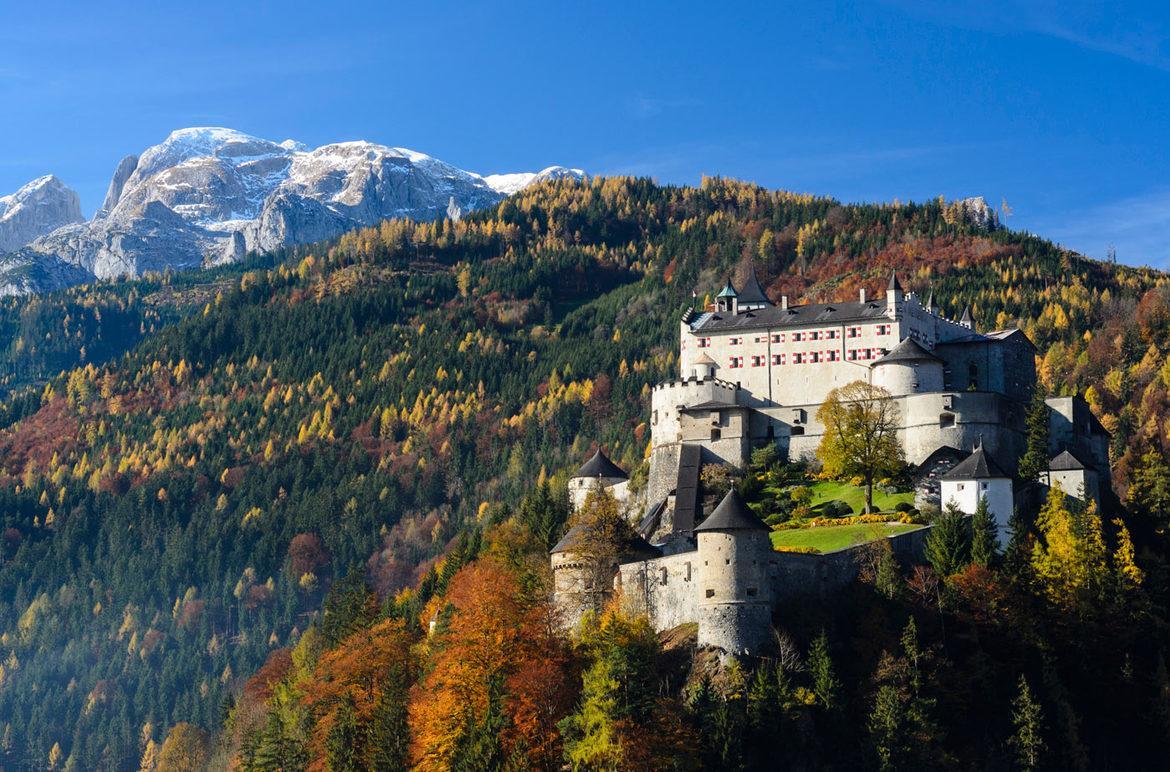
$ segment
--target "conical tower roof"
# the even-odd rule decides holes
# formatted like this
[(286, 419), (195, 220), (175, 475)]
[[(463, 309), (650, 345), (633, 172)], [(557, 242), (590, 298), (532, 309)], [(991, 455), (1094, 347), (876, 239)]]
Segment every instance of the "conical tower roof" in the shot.
[(959, 323), (973, 323), (973, 319), (970, 306), (969, 305), (964, 307), (964, 310)]
[(758, 530), (769, 531), (768, 527), (748, 508), (739, 495), (733, 488), (726, 495), (713, 512), (704, 520), (702, 524), (695, 528), (695, 532), (706, 531), (749, 530)]
[(717, 297), (737, 297), (738, 295), (729, 278), (723, 289), (718, 293)]
[(887, 290), (891, 290), (902, 291), (902, 286), (897, 277), (896, 270), (892, 270)]
[(887, 354), (873, 362), (873, 366), (890, 363), (899, 362), (924, 361), (941, 361), (938, 357), (924, 348), (911, 338), (905, 338)]
[(578, 478), (611, 478), (628, 479), (627, 473), (611, 461), (599, 447), (594, 455), (583, 465), (579, 469), (574, 476)]
[(763, 304), (772, 305), (756, 276), (754, 265), (750, 265), (743, 287), (738, 293), (738, 298), (741, 306), (745, 304)]

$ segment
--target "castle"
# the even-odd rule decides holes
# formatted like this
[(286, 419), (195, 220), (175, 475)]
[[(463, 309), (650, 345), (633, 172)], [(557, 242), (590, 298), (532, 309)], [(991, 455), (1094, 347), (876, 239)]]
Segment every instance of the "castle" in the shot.
[[(578, 508), (593, 487), (605, 488), (626, 508), (639, 536), (624, 547), (617, 566), (599, 578), (584, 572), (572, 549), (581, 536), (571, 531), (551, 551), (556, 601), (570, 624), (620, 588), (625, 599), (647, 613), (658, 630), (697, 621), (700, 643), (735, 653), (759, 653), (768, 643), (773, 605), (785, 596), (851, 580), (856, 569), (849, 556), (774, 552), (767, 528), (732, 490), (704, 519), (699, 472), (708, 463), (744, 468), (754, 448), (773, 443), (784, 459), (812, 458), (825, 432), (815, 414), (833, 389), (860, 380), (885, 389), (897, 408), (897, 436), (914, 475), (918, 503), (955, 504), (968, 514), (985, 498), (1004, 540), (1018, 494), (1014, 472), (1026, 446), (1025, 417), (1035, 384), (1035, 348), (1020, 329), (979, 332), (968, 308), (957, 321), (942, 314), (931, 296), (923, 303), (891, 274), (884, 298), (869, 299), (863, 289), (853, 302), (793, 305), (783, 296), (777, 306), (767, 297), (752, 270), (739, 290), (729, 280), (710, 308), (685, 312), (680, 322), (679, 377), (652, 389), (649, 477), (645, 487), (632, 496), (627, 475), (599, 450), (570, 481), (571, 500)], [(1071, 494), (1096, 499), (1109, 488), (1108, 435), (1079, 397), (1048, 398), (1051, 464), (1037, 484), (1058, 484)], [(897, 552), (920, 550), (924, 530), (892, 538)]]

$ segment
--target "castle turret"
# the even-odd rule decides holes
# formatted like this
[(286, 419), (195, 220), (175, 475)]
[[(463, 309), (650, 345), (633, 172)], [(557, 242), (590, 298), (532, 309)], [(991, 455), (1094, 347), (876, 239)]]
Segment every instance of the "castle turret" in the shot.
[(964, 327), (972, 331), (975, 331), (975, 325), (969, 304), (964, 309), (963, 313), (959, 322), (959, 325)]
[(918, 393), (943, 391), (944, 387), (944, 366), (941, 359), (925, 349), (911, 338), (906, 338), (892, 350), (871, 365), (871, 382), (876, 386), (882, 387), (895, 396), (900, 396)]
[(698, 644), (719, 647), (729, 653), (758, 655), (767, 649), (771, 639), (771, 611), (772, 593), (770, 567), (773, 553), (768, 528), (745, 504), (733, 488), (695, 531), (699, 559)]
[(718, 294), (716, 300), (716, 307), (718, 312), (735, 315), (739, 313), (738, 300), (738, 294), (729, 279), (723, 288)]
[(654, 559), (662, 553), (636, 534), (631, 534), (604, 563), (590, 548), (588, 534), (581, 525), (570, 528), (549, 552), (553, 578), (553, 601), (559, 613), (561, 625), (566, 629), (573, 629), (587, 611), (601, 611), (614, 595), (618, 565), (625, 562)]
[(773, 305), (766, 295), (755, 274), (754, 265), (749, 265), (742, 288), (737, 293), (738, 311), (748, 311), (762, 309)]
[(931, 288), (925, 306), (926, 311), (932, 315), (937, 315), (939, 310), (935, 303), (933, 288)]
[(611, 461), (599, 447), (594, 455), (586, 462), (568, 482), (570, 497), (574, 509), (581, 507), (590, 491), (596, 488), (606, 489), (620, 502), (624, 501), (629, 479), (627, 473)]
[(718, 366), (714, 359), (705, 353), (701, 353), (694, 362), (693, 371), (693, 376), (698, 379), (702, 380), (715, 377), (715, 372)]
[(891, 318), (895, 318), (899, 315), (900, 308), (904, 300), (904, 294), (902, 286), (897, 278), (896, 271), (892, 271), (890, 277), (886, 293), (886, 303), (887, 307), (886, 312)]

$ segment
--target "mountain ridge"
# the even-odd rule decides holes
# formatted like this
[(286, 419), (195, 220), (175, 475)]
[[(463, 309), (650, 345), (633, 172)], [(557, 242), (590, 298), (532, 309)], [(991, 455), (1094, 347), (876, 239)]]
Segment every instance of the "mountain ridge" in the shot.
[[(480, 176), (418, 151), (361, 140), (330, 143), (313, 149), (293, 140), (275, 142), (224, 127), (193, 127), (173, 130), (163, 142), (123, 158), (117, 165), (102, 204), (90, 221), (83, 220), (77, 207), (54, 227), (19, 231), (0, 252), (16, 253), (0, 257), (0, 292), (19, 294), (57, 289), (92, 277), (98, 279), (235, 262), (246, 254), (328, 239), (396, 216), (428, 221), (444, 215), (452, 201), (462, 213), (496, 204), (506, 196), (547, 179), (584, 177), (582, 170), (552, 166), (538, 172)], [(26, 267), (36, 264), (41, 281), (29, 281)]]

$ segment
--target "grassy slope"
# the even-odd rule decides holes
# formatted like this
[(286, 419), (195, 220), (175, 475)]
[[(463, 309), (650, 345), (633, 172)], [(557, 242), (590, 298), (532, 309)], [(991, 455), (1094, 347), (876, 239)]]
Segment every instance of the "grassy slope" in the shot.
[(898, 523), (886, 524), (862, 524), (838, 526), (825, 526), (775, 531), (770, 534), (774, 547), (812, 548), (820, 552), (828, 552), (875, 540), (887, 536), (914, 530), (923, 526)]

